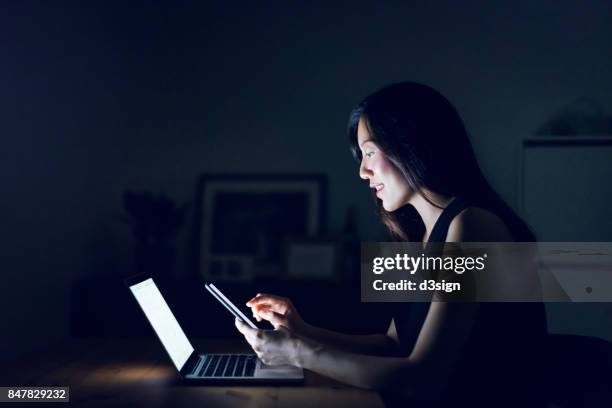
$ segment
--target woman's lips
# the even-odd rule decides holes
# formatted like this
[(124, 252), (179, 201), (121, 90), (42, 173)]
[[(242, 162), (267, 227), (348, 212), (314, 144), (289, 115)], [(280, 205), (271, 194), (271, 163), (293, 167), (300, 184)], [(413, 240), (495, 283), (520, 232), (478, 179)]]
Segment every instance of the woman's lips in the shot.
[(379, 197), (381, 193), (384, 188), (384, 186), (383, 184), (380, 184), (372, 186), (372, 188), (376, 189), (376, 196)]

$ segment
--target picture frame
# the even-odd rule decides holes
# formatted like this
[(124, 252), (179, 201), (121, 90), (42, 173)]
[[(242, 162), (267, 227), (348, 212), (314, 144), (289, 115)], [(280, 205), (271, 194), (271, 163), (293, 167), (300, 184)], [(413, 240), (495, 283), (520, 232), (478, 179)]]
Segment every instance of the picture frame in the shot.
[(272, 277), (280, 275), (283, 265), (285, 248), (284, 244), (287, 237), (314, 237), (324, 232), (326, 222), (327, 188), (327, 178), (323, 174), (204, 174), (199, 178), (196, 199), (196, 210), (195, 269), (198, 276), (211, 280), (244, 281), (265, 277)]

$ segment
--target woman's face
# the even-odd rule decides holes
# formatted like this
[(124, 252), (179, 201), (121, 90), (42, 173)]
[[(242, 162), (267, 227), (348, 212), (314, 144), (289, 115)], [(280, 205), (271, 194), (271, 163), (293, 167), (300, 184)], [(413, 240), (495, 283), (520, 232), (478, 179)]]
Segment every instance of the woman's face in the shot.
[(407, 204), (413, 193), (407, 182), (397, 168), (385, 155), (379, 148), (374, 140), (370, 138), (365, 120), (361, 118), (358, 125), (358, 143), (362, 153), (362, 159), (360, 167), (360, 177), (368, 181), (371, 188), (376, 189), (376, 196), (382, 200), (382, 206), (386, 211), (391, 212)]

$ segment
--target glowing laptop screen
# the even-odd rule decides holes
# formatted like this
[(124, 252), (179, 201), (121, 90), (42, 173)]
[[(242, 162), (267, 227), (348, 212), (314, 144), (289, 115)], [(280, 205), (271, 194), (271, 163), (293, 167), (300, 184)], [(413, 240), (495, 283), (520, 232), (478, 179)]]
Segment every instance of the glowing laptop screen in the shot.
[(179, 324), (152, 278), (151, 278), (129, 287), (168, 353), (177, 369), (180, 370), (188, 359), (194, 349)]

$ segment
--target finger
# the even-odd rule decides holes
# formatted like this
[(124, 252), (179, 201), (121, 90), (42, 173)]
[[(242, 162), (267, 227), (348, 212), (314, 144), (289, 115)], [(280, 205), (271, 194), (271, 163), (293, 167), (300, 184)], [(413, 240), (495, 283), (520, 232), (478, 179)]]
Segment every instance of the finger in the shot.
[(252, 344), (255, 340), (257, 336), (257, 332), (258, 330), (252, 328), (240, 320), (236, 318), (235, 321), (235, 325), (238, 330), (239, 331), (243, 334), (249, 343)]
[(258, 294), (247, 302), (246, 303), (247, 306), (258, 297), (262, 295), (261, 293), (256, 293)]
[(267, 294), (261, 294), (247, 302), (247, 306), (251, 307), (254, 305), (262, 304), (263, 303), (273, 305), (285, 305), (288, 303), (287, 299), (280, 296), (273, 295)]
[(256, 306), (252, 307), (252, 313), (254, 318), (259, 322), (263, 320), (262, 313), (265, 311), (270, 309), (271, 308), (266, 305), (258, 305), (260, 306)]
[(270, 310), (274, 310), (275, 309), (269, 306), (270, 305), (261, 304), (259, 305), (254, 306), (250, 309), (252, 310), (254, 314), (258, 314), (259, 315), (266, 311)]
[(288, 321), (285, 315), (276, 312), (271, 310), (267, 310), (260, 313), (260, 315), (266, 320), (273, 324), (273, 325), (276, 329), (279, 326), (283, 326), (288, 327), (289, 325)]
[(262, 310), (269, 309), (270, 309), (279, 313), (284, 314), (286, 313), (288, 309), (288, 305), (286, 303), (278, 302), (271, 303), (269, 302), (262, 302), (260, 303), (255, 303), (250, 306), (252, 310), (258, 313)]
[(255, 318), (258, 322), (262, 320), (262, 319), (256, 307), (252, 307), (251, 309), (253, 318)]
[(247, 302), (248, 303), (253, 303), (266, 302), (275, 301), (279, 302), (286, 301), (287, 299), (281, 296), (269, 294), (261, 294), (261, 293), (256, 296)]
[(243, 322), (240, 319), (236, 318), (235, 319), (235, 325), (239, 332), (240, 332), (243, 334), (246, 332), (244, 326), (245, 326)]

